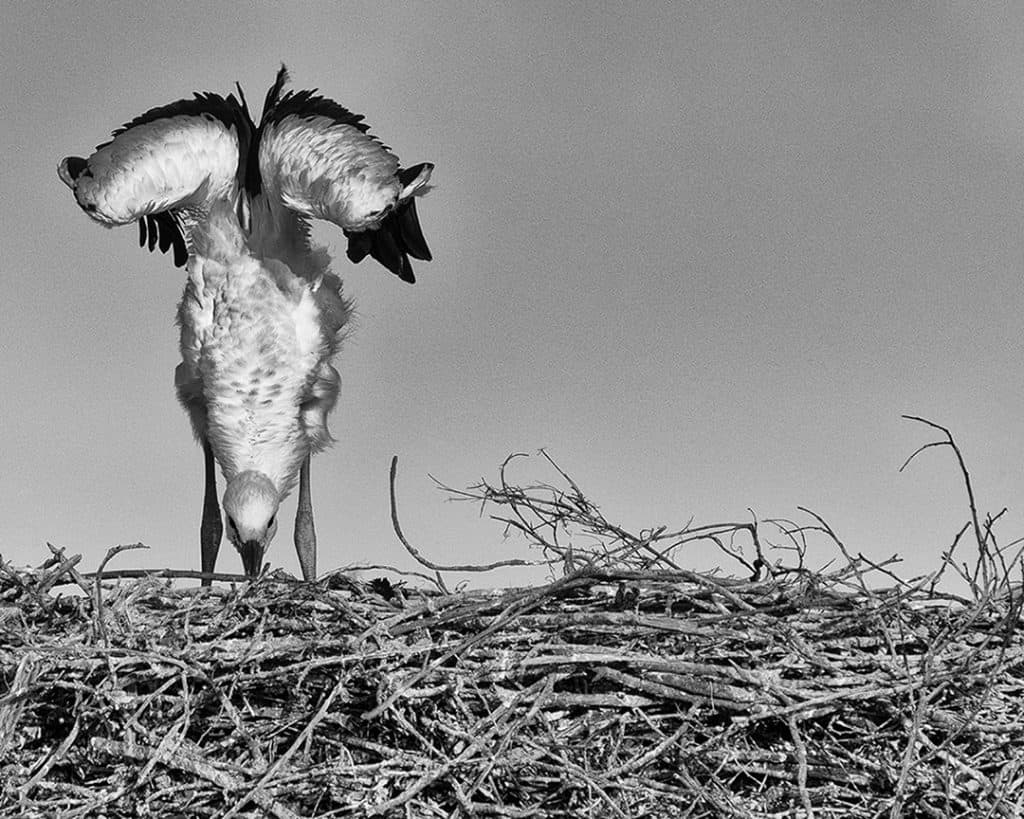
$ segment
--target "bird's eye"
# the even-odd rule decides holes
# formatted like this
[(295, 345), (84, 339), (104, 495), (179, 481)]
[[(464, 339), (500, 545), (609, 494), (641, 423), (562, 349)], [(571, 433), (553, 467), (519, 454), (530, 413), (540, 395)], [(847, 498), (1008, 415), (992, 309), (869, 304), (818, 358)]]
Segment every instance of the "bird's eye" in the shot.
[(236, 524), (231, 516), (227, 516), (227, 520), (229, 527), (232, 531), (237, 531)]
[(268, 528), (273, 526), (275, 524), (276, 518), (276, 514), (272, 515), (268, 522)]

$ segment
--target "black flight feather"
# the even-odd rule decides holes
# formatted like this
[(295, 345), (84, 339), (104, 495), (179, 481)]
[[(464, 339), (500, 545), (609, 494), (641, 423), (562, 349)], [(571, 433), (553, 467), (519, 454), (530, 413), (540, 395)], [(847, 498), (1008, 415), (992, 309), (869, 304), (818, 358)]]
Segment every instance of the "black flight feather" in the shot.
[(176, 267), (181, 267), (186, 264), (188, 257), (187, 245), (179, 222), (174, 211), (167, 211), (147, 215), (139, 219), (139, 241), (140, 247), (148, 245), (148, 250), (153, 251), (157, 246), (163, 254), (173, 247), (173, 262)]
[[(195, 92), (193, 99), (184, 99), (165, 105), (152, 108), (112, 132), (112, 137), (116, 137), (132, 128), (164, 119), (169, 119), (180, 116), (203, 116), (212, 117), (220, 121), (227, 127), (234, 127), (238, 130), (240, 143), (244, 132), (251, 132), (253, 125), (246, 109), (231, 95), (225, 98), (213, 93)], [(113, 140), (109, 140), (96, 146), (97, 151), (110, 144)]]

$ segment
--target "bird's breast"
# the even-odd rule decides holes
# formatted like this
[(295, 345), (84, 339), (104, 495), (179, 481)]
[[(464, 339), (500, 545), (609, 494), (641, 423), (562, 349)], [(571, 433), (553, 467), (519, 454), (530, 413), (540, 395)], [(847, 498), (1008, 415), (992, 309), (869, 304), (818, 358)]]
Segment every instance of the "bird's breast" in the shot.
[(201, 383), (206, 406), (208, 435), (227, 478), (240, 471), (256, 468), (269, 476), (285, 492), (309, 448), (301, 418), (301, 407), (312, 386), (323, 357), (330, 354), (321, 339), (318, 310), (310, 288), (290, 274), (284, 263), (243, 256), (227, 261), (194, 257), (190, 264), (190, 279), (180, 310), (183, 360)]

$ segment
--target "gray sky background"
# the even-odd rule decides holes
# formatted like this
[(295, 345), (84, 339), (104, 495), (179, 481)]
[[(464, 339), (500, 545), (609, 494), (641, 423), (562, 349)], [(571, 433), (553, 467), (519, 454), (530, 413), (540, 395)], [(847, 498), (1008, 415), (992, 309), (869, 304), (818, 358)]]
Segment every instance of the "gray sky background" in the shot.
[[(0, 47), (4, 195), (0, 199), (0, 390), (0, 554), (18, 564), (41, 562), (47, 540), (81, 553), (91, 570), (111, 545), (142, 540), (153, 550), (119, 557), (118, 566), (197, 567), (203, 459), (172, 391), (178, 336), (172, 320), (185, 277), (163, 257), (139, 250), (135, 227), (105, 231), (80, 213), (54, 171), (62, 155), (87, 153), (115, 127), (147, 109), (205, 90), (226, 94), (238, 79), (256, 112), (281, 60), (289, 64), (295, 88), (314, 87), (360, 114), (405, 163), (434, 161), (436, 188), (418, 207), (436, 261), (416, 266), (419, 282), (410, 288), (372, 263), (351, 266), (341, 231), (319, 228), (359, 312), (340, 362), (344, 390), (331, 426), (339, 444), (313, 461), (321, 571), (362, 560), (413, 566), (390, 531), (386, 472), (391, 454), (400, 455), (399, 496), (404, 527), (412, 540), (438, 561), (488, 561), (524, 553), (470, 505), (445, 503), (426, 473), (459, 487), (493, 475), (506, 454), (545, 447), (612, 519), (628, 526), (677, 525), (797, 514), (800, 504), (826, 517), (851, 549), (878, 558), (900, 551), (905, 576), (934, 567), (967, 513), (951, 451), (931, 450), (901, 475), (899, 463), (933, 434), (899, 418), (908, 411), (952, 427), (972, 469), (981, 508), (994, 512), (1007, 505), (1003, 539), (1023, 535), (1024, 381), (1021, 334), (1024, 180), (1024, 7), (971, 4), (553, 3), (136, 4), (4, 3)], [(298, 571), (288, 525), (269, 552), (274, 564)], [(550, 477), (538, 459), (513, 473), (527, 482)], [(239, 557), (225, 543), (218, 568), (240, 571)], [(687, 565), (714, 565), (718, 555), (694, 551)]]

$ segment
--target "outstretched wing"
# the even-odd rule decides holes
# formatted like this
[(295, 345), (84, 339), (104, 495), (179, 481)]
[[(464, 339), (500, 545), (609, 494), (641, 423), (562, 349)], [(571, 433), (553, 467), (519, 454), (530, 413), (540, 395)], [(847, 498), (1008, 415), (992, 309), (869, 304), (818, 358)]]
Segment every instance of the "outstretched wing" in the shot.
[(254, 128), (244, 102), (207, 93), (196, 93), (194, 98), (151, 109), (112, 133), (112, 139), (98, 146), (90, 158), (66, 157), (58, 167), (59, 177), (73, 190), (77, 203), (90, 217), (107, 226), (121, 225), (138, 220), (140, 228), (140, 245), (148, 244), (150, 251), (158, 245), (163, 253), (173, 246), (175, 265), (182, 266), (187, 258), (185, 216), (192, 209), (205, 209), (218, 198), (233, 201), (244, 181), (245, 164), (239, 158), (247, 156)]
[(406, 281), (415, 281), (408, 256), (425, 260), (432, 258), (417, 219), (413, 197), (425, 193), (433, 166), (429, 162), (403, 171), (396, 156), (369, 133), (363, 118), (313, 90), (282, 93), (289, 76), (283, 65), (265, 100), (258, 136), (258, 143), (246, 181), (253, 194), (265, 188), (265, 193), (305, 217), (325, 219), (341, 227), (350, 238), (348, 257), (357, 262), (369, 254)]

